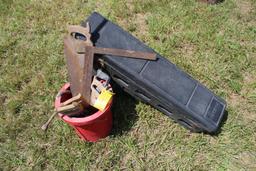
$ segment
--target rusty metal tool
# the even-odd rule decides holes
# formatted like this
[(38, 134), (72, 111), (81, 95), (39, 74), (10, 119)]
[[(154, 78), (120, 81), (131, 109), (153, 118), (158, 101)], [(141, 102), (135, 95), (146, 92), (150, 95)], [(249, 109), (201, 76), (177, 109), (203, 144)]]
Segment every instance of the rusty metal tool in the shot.
[[(90, 40), (90, 28), (88, 23), (86, 27), (74, 26), (70, 26), (68, 27), (69, 35), (67, 35), (64, 39), (64, 53), (67, 61), (69, 77), (71, 86), (71, 91), (73, 96), (77, 95), (77, 94), (81, 93), (81, 96), (82, 102), (85, 107), (89, 105), (90, 101), (90, 86), (92, 77), (93, 63), (93, 56), (92, 52), (90, 48), (88, 48), (83, 52), (85, 53), (80, 53), (81, 49), (84, 49), (84, 47), (92, 47), (93, 44)], [(81, 35), (86, 39), (84, 40), (80, 40), (75, 38), (75, 37), (78, 32)]]
[[(91, 89), (89, 88), (91, 87), (94, 57), (94, 54), (105, 54), (109, 55), (133, 58), (143, 59), (150, 60), (156, 60), (156, 53), (140, 52), (135, 51), (122, 49), (104, 48), (94, 47), (90, 39), (91, 38), (90, 29), (89, 23), (87, 23), (86, 27), (78, 26), (73, 25), (68, 27), (69, 35), (65, 36), (64, 41), (64, 53), (67, 61), (69, 77), (71, 86), (71, 91), (73, 96), (77, 95), (77, 94), (81, 93), (81, 98), (85, 107), (90, 104)], [(78, 34), (80, 38), (78, 40), (76, 34)]]
[(111, 55), (119, 57), (119, 56), (122, 57), (134, 58), (150, 60), (156, 60), (156, 54), (152, 53), (145, 52), (141, 52), (130, 50), (119, 49), (111, 48), (105, 48), (93, 47), (93, 53), (96, 54)]

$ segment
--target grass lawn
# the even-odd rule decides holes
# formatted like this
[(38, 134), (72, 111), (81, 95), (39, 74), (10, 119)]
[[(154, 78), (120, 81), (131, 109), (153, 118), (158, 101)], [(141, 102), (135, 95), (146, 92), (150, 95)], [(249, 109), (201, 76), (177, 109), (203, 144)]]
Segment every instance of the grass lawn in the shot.
[[(43, 1), (35, 0), (0, 0), (0, 166), (0, 170), (101, 170), (105, 169), (114, 170), (256, 170), (256, 0), (227, 0), (220, 4), (211, 6), (191, 0), (131, 0), (127, 1), (109, 0), (74, 0), (47, 0)], [(94, 11), (97, 11), (122, 27), (190, 74), (217, 94), (227, 100), (228, 117), (222, 128), (221, 132), (216, 136), (192, 133), (182, 127), (150, 106), (136, 101), (128, 95), (120, 93), (116, 96), (123, 100), (116, 102), (113, 109), (114, 115), (114, 124), (112, 134), (98, 143), (90, 143), (81, 141), (70, 127), (59, 119), (54, 120), (46, 135), (40, 128), (53, 112), (53, 102), (56, 94), (60, 88), (67, 80), (67, 71), (63, 54), (63, 38), (68, 24), (78, 24)]]

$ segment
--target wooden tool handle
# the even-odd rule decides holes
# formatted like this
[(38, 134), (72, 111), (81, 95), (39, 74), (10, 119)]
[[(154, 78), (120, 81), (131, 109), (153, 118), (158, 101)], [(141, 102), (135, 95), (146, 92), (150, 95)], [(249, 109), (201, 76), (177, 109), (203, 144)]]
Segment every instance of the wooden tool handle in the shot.
[(44, 125), (42, 125), (41, 129), (45, 131), (47, 131), (49, 125), (57, 113), (58, 112), (54, 112), (48, 120)]
[(81, 100), (81, 95), (79, 92), (79, 94), (69, 99), (62, 103), (61, 102), (61, 106), (65, 106), (70, 104), (74, 102), (77, 102)]

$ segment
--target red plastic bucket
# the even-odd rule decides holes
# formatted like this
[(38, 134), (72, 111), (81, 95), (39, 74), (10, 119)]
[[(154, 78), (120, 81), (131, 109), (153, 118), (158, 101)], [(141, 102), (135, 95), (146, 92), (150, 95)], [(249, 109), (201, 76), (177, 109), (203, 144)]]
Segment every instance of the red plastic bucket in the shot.
[[(108, 136), (111, 130), (112, 126), (112, 114), (111, 110), (112, 100), (108, 105), (104, 111), (99, 111), (99, 110), (93, 114), (89, 116), (84, 117), (80, 118), (76, 117), (70, 117), (66, 115), (59, 113), (59, 117), (64, 121), (74, 128), (76, 132), (80, 138), (86, 141), (95, 142), (100, 139)], [(55, 108), (59, 107), (61, 103), (67, 100), (72, 97), (71, 93), (63, 93), (70, 89), (70, 84), (66, 83), (61, 89), (56, 97), (55, 102)]]

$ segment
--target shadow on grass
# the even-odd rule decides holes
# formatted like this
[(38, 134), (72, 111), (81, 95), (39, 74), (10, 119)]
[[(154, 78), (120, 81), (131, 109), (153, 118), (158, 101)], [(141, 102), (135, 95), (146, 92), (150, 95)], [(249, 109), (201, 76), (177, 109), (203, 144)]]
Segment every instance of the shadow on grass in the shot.
[[(136, 108), (136, 104), (138, 104), (138, 100), (137, 100), (127, 93), (122, 90), (119, 86), (114, 83), (111, 83), (116, 94), (114, 100), (112, 108), (113, 116), (113, 127), (111, 133), (112, 136), (116, 136), (121, 135), (127, 132), (131, 129), (138, 119), (138, 116), (135, 109)], [(213, 136), (218, 136), (222, 131), (222, 129), (227, 120), (228, 116), (228, 112), (229, 111), (225, 110), (222, 121), (221, 122), (217, 131), (213, 133), (209, 134)], [(210, 133), (206, 133), (204, 134), (208, 134)]]
[(211, 5), (222, 3), (226, 0), (198, 0), (198, 1), (210, 4)]
[(111, 135), (116, 136), (121, 135), (124, 133), (129, 131), (137, 120), (138, 118), (135, 108), (138, 101), (131, 96), (127, 93), (123, 91), (120, 87), (112, 83), (113, 87), (115, 94), (116, 92), (112, 108), (113, 116), (113, 127), (111, 133)]

